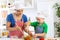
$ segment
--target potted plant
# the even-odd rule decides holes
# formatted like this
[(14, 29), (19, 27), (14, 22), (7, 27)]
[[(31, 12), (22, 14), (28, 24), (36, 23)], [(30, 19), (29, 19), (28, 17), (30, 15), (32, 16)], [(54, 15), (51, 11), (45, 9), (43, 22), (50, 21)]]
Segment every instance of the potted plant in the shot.
[(54, 3), (56, 4), (52, 7), (55, 8), (56, 13), (57, 17), (59, 17), (60, 19), (60, 4), (56, 3)]
[(60, 36), (60, 20), (59, 22), (55, 22), (54, 24), (57, 32), (56, 32), (59, 38)]

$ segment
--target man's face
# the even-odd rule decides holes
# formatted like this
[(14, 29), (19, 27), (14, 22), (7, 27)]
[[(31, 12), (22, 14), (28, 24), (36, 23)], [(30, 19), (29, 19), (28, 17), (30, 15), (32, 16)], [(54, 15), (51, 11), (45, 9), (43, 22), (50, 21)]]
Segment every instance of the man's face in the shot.
[(39, 23), (43, 23), (44, 22), (44, 18), (36, 17), (36, 18), (38, 22)]
[(16, 10), (16, 15), (21, 15), (23, 13), (23, 9), (18, 9), (20, 10)]

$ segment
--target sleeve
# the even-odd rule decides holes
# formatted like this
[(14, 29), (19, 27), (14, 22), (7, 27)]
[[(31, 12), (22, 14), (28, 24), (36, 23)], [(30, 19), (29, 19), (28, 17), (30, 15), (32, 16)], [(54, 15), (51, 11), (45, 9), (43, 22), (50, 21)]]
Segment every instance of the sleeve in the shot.
[(30, 26), (36, 27), (35, 26), (37, 25), (36, 22), (30, 22)]
[(44, 33), (47, 33), (48, 28), (47, 24), (45, 24), (44, 31)]
[(24, 22), (24, 23), (28, 21), (27, 18), (26, 14), (25, 16), (24, 14), (22, 18)]
[(11, 18), (9, 14), (6, 19), (7, 23), (8, 22), (12, 21), (9, 19)]

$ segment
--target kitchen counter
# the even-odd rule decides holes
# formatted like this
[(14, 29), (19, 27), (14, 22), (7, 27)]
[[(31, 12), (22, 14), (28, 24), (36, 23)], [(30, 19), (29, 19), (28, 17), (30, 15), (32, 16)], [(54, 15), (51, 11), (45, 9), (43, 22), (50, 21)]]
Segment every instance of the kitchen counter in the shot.
[[(23, 38), (17, 39), (19, 38), (0, 38), (0, 40), (25, 40)], [(52, 40), (60, 40), (60, 38), (45, 38), (45, 40), (49, 40), (47, 39)], [(31, 40), (40, 40), (37, 38), (33, 39)]]
[(20, 39), (14, 38), (13, 38), (0, 38), (0, 40), (25, 40), (21, 38)]
[[(25, 40), (23, 38), (17, 39), (19, 38), (0, 38), (0, 40)], [(33, 39), (31, 40), (40, 40), (37, 38)]]

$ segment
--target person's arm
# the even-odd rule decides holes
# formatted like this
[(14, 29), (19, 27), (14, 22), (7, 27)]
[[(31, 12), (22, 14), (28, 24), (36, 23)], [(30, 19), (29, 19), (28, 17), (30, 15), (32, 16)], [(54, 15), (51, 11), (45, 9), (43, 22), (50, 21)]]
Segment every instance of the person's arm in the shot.
[(38, 34), (33, 35), (37, 37), (38, 36), (44, 37), (46, 34), (47, 33), (41, 33), (43, 34), (38, 33)]
[(32, 32), (30, 31), (29, 31), (28, 27), (29, 29), (28, 25), (29, 26), (35, 27), (37, 24), (37, 22), (32, 22), (28, 21), (27, 24), (27, 26), (25, 28), (25, 33), (26, 31), (29, 35), (33, 36)]
[[(33, 34), (32, 34), (30, 30), (29, 32), (28, 26), (25, 26), (25, 30), (29, 35), (33, 36)], [(37, 25), (37, 22), (31, 22), (27, 25), (34, 27)], [(28, 23), (27, 21), (26, 25)]]
[(8, 22), (6, 24), (6, 29), (9, 31), (14, 31), (15, 29), (16, 28), (11, 28), (10, 25), (12, 23)]
[(10, 27), (11, 23), (11, 19), (9, 18), (11, 18), (9, 14), (6, 19), (7, 23), (6, 21), (6, 29), (9, 31), (13, 31), (18, 29), (20, 28), (14, 27), (12, 28)]
[(30, 26), (35, 27), (37, 24), (37, 22), (30, 22)]
[(33, 36), (32, 32), (27, 29), (25, 29), (26, 34), (27, 33), (31, 36)]
[(10, 31), (20, 30), (19, 27), (10, 27), (10, 24), (12, 23), (8, 22), (6, 24), (6, 28), (9, 32)]
[(31, 32), (28, 28), (29, 25), (27, 19), (26, 21), (27, 17), (25, 20), (24, 27), (24, 31), (30, 35), (31, 36), (33, 36)]
[(28, 28), (29, 24), (27, 18), (26, 14), (25, 16), (24, 14), (23, 17), (22, 16), (24, 23), (24, 31), (30, 35), (32, 36), (32, 34), (30, 30)]

